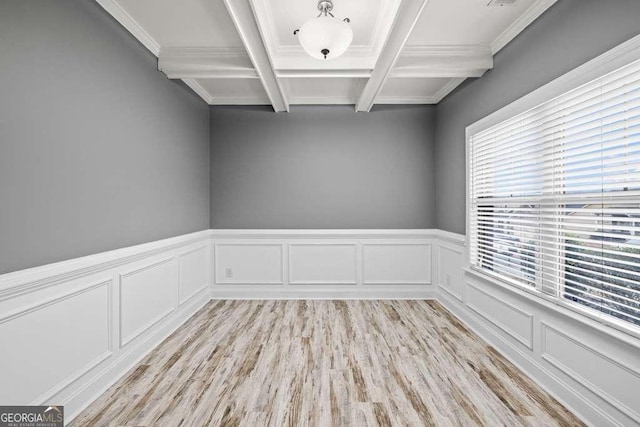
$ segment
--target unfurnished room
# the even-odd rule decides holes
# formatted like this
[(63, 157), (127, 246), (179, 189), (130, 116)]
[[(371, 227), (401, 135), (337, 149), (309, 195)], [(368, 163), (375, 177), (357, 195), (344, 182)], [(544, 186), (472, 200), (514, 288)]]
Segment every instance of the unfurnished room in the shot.
[(0, 0), (0, 427), (119, 426), (473, 426), (640, 427), (640, 0)]

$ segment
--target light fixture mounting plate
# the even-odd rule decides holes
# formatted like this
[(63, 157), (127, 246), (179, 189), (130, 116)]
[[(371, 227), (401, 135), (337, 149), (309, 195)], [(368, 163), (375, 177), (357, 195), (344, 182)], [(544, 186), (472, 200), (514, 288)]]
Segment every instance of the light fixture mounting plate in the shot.
[(328, 13), (332, 11), (333, 9), (333, 2), (330, 0), (319, 0), (318, 5), (318, 10), (324, 13)]

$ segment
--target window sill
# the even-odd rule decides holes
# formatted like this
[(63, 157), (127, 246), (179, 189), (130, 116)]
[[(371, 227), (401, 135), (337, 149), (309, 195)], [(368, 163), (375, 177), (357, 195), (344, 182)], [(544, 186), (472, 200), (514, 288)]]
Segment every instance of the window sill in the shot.
[(592, 310), (562, 301), (533, 288), (529, 288), (506, 281), (469, 266), (462, 269), (467, 274), (496, 286), (508, 293), (514, 294), (527, 300), (533, 304), (552, 310), (562, 315), (615, 339), (623, 342), (640, 350), (640, 329), (627, 326), (625, 323), (616, 321), (604, 315), (600, 315)]

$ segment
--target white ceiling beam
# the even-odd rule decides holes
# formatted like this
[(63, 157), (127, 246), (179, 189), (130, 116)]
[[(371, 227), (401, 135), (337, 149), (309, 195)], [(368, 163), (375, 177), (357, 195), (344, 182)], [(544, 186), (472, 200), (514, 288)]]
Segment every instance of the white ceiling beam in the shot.
[(356, 111), (370, 111), (375, 102), (375, 98), (379, 93), (383, 86), (398, 58), (412, 30), (419, 18), (428, 0), (403, 0), (396, 15), (396, 19), (375, 67), (356, 104)]
[(262, 83), (275, 111), (280, 112), (289, 111), (289, 105), (285, 95), (279, 82), (265, 46), (263, 42), (258, 24), (248, 0), (223, 0), (226, 7), (235, 26), (254, 67)]
[(396, 64), (390, 73), (390, 77), (395, 78), (403, 77), (414, 78), (463, 77), (480, 77), (489, 69), (493, 68), (493, 57), (489, 46), (409, 46), (404, 48)]
[(254, 68), (249, 57), (243, 48), (162, 48), (159, 54), (158, 61), (158, 69), (163, 72), (171, 79), (218, 78), (258, 78), (258, 74)]
[(463, 77), (461, 78), (453, 78), (446, 84), (435, 94), (434, 98), (435, 104), (439, 103), (443, 99), (467, 79)]

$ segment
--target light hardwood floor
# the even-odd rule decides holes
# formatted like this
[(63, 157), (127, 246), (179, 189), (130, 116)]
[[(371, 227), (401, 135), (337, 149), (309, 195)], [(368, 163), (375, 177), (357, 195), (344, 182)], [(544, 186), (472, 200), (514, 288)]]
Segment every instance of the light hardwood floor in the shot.
[(463, 325), (436, 302), (424, 301), (212, 301), (167, 339), (74, 420), (76, 426), (125, 425), (202, 426), (206, 425), (279, 426), (364, 426), (477, 425), (496, 426), (543, 425), (574, 426), (583, 425), (578, 419)]

